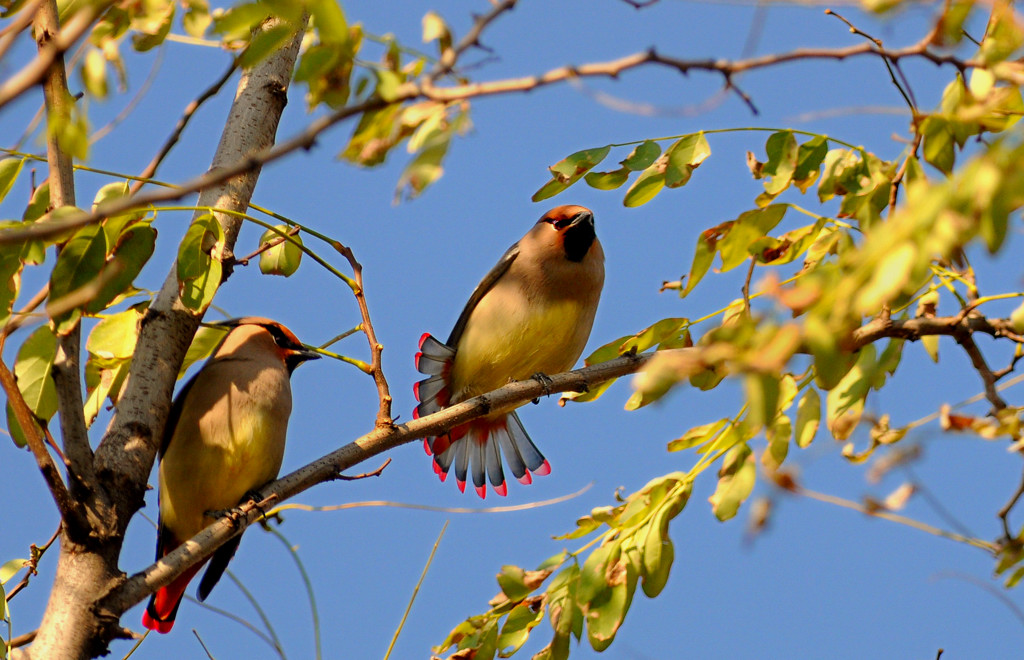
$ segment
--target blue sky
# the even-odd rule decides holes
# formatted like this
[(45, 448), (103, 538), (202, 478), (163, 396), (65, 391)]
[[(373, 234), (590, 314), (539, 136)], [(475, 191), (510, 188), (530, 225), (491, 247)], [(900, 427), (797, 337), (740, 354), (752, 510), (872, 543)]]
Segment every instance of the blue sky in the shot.
[[(607, 257), (607, 280), (588, 350), (668, 316), (702, 317), (739, 298), (742, 273), (710, 274), (685, 301), (658, 288), (689, 270), (696, 233), (750, 209), (762, 183), (750, 179), (744, 152), (762, 156), (767, 133), (729, 133), (709, 138), (713, 154), (684, 189), (665, 192), (638, 210), (622, 207), (622, 190), (606, 193), (579, 186), (537, 205), (529, 197), (549, 178), (545, 167), (582, 148), (727, 127), (787, 127), (823, 132), (892, 159), (900, 154), (910, 117), (880, 61), (864, 57), (842, 63), (800, 62), (738, 78), (762, 114), (756, 118), (735, 95), (694, 114), (721, 86), (716, 76), (644, 70), (615, 81), (600, 80), (472, 102), (473, 132), (454, 142), (442, 180), (415, 201), (393, 205), (393, 190), (406, 157), (400, 149), (380, 168), (364, 171), (337, 160), (353, 127), (346, 123), (321, 136), (314, 149), (265, 166), (253, 201), (351, 245), (364, 267), (366, 289), (398, 415), (412, 417), (415, 344), (423, 331), (446, 337), (474, 285), (550, 205), (575, 202), (592, 208)], [(997, 658), (1020, 654), (1024, 626), (991, 590), (993, 560), (976, 549), (815, 501), (784, 496), (759, 481), (755, 495), (772, 495), (777, 505), (768, 530), (751, 542), (745, 538), (747, 508), (728, 524), (717, 523), (706, 502), (715, 480), (709, 472), (698, 481), (688, 507), (671, 525), (677, 560), (664, 593), (653, 601), (639, 594), (607, 658), (934, 658)], [(736, 413), (743, 394), (732, 384), (707, 393), (681, 388), (656, 405), (632, 413), (622, 410), (631, 388), (624, 379), (596, 403), (558, 407), (553, 397), (520, 412), (523, 422), (554, 468), (528, 488), (511, 483), (508, 497), (479, 500), (437, 480), (418, 441), (389, 453), (393, 461), (380, 478), (321, 485), (294, 500), (317, 507), (378, 499), (442, 507), (510, 506), (590, 489), (573, 501), (524, 512), (476, 515), (374, 507), (326, 513), (287, 512), (281, 529), (313, 577), (326, 657), (381, 658), (443, 523), (451, 521), (392, 657), (421, 658), (466, 616), (484, 611), (498, 589), (494, 576), (504, 563), (531, 568), (568, 545), (551, 537), (571, 530), (577, 517), (612, 501), (617, 487), (631, 493), (655, 476), (694, 465), (693, 453), (666, 453), (665, 444), (691, 427)], [(488, 80), (538, 73), (564, 64), (608, 60), (651, 47), (681, 58), (740, 57), (753, 31), (753, 54), (858, 43), (844, 25), (815, 6), (662, 2), (641, 12), (615, 0), (524, 3), (487, 31), (476, 77)], [(914, 472), (953, 515), (984, 539), (998, 536), (995, 513), (1019, 482), (1020, 466), (999, 443), (942, 433), (934, 423), (909, 436), (924, 452)], [(347, 287), (308, 260), (290, 280), (261, 276), (256, 266), (236, 270), (214, 303), (234, 315), (262, 315), (280, 320), (308, 343), (319, 343), (359, 323), (358, 311)], [(115, 133), (94, 145), (91, 166), (136, 174), (152, 158), (185, 105), (224, 70), (228, 56), (212, 49), (168, 43), (153, 89)], [(284, 472), (298, 467), (370, 430), (377, 407), (373, 381), (347, 365), (321, 360), (295, 372), (295, 400)], [(262, 604), (292, 659), (314, 656), (309, 607), (295, 564), (279, 540), (255, 527), (247, 533), (230, 568)], [(982, 383), (953, 343), (941, 340), (942, 364), (934, 365), (918, 345), (907, 345), (899, 377), (867, 406), (904, 424), (980, 392)], [(0, 562), (48, 539), (58, 520), (29, 454), (0, 442), (2, 517)], [(147, 638), (135, 658), (203, 657), (193, 627), (216, 658), (273, 658), (276, 654), (242, 626), (185, 602), (172, 635)], [(404, 45), (420, 46), (421, 15), (433, 8), (461, 35), (486, 2), (347, 3), (344, 11), (372, 34), (394, 33)], [(899, 472), (874, 486), (840, 456), (840, 444), (821, 434), (807, 450), (789, 453), (807, 488), (851, 498), (885, 495), (907, 478)], [(225, 116), (231, 93), (204, 106), (156, 178), (177, 182), (206, 170)], [(891, 46), (919, 39), (931, 10), (917, 7), (879, 23), (850, 8), (834, 7)], [(155, 289), (165, 275), (190, 215), (160, 213), (157, 255), (137, 283)], [(56, 554), (46, 556), (31, 588), (11, 602), (16, 634), (29, 630), (40, 617)], [(922, 108), (934, 108), (953, 70), (913, 61), (905, 67)], [(141, 515), (131, 526), (120, 567), (131, 574), (151, 563), (155, 532)], [(12, 144), (40, 102), (33, 94), (0, 113), (0, 145)], [(1019, 261), (979, 265), (985, 294), (1020, 288)], [(258, 618), (235, 586), (225, 579), (207, 602), (255, 622)], [(662, 109), (656, 117), (621, 112), (593, 100), (596, 91)], [(294, 135), (310, 118), (295, 88), (278, 135)], [(156, 54), (128, 55), (132, 89), (141, 84)], [(89, 104), (95, 126), (118, 114), (128, 98)], [(0, 209), (5, 217), (21, 217), (26, 191), (21, 183)], [(910, 502), (907, 515), (946, 527), (920, 496)], [(108, 178), (81, 175), (77, 193), (83, 206)], [(250, 225), (240, 236), (237, 253), (254, 250), (262, 230)], [(519, 658), (539, 650), (551, 636), (544, 622)], [(335, 348), (365, 358), (365, 340), (357, 334)], [(122, 621), (139, 631), (140, 606)], [(572, 657), (597, 657), (584, 640)], [(143, 512), (155, 519), (155, 491)], [(117, 642), (112, 657), (122, 657), (130, 646)], [(1020, 241), (1017, 223), (1007, 253)], [(1005, 595), (1022, 607), (1018, 591)]]

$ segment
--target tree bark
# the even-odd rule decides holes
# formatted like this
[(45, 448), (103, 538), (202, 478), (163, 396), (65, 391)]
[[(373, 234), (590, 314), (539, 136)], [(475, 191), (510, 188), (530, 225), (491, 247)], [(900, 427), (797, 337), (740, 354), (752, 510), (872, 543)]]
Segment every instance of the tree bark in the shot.
[[(107, 652), (110, 640), (130, 634), (119, 623), (119, 615), (97, 609), (97, 603), (111, 589), (126, 579), (117, 564), (126, 527), (134, 514), (144, 503), (144, 494), (166, 420), (179, 367), (201, 318), (181, 304), (175, 263), (143, 320), (132, 368), (115, 415), (95, 455), (94, 465), (99, 485), (109, 495), (111, 507), (103, 522), (84, 539), (62, 532), (56, 576), (45, 613), (34, 643), (18, 655), (43, 660), (90, 658)], [(254, 151), (272, 146), (286, 101), (286, 94), (301, 40), (300, 30), (287, 46), (243, 74), (211, 168), (242, 162)], [(222, 184), (202, 191), (197, 205), (245, 212), (260, 173), (258, 165)], [(228, 253), (232, 249), (242, 221), (234, 216), (217, 214), (226, 234)]]

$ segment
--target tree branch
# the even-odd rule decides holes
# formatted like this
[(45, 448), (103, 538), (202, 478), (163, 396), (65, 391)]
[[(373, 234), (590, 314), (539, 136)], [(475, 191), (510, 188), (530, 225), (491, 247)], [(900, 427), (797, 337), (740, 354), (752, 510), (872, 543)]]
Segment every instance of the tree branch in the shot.
[(61, 477), (60, 472), (48, 451), (36, 418), (26, 403), (17, 385), (14, 376), (4, 362), (0, 359), (0, 382), (16, 420), (21, 428), (32, 453), (55, 502), (62, 519), (81, 525), (85, 524), (79, 505), (71, 496)]
[(387, 428), (393, 426), (392, 411), (392, 398), (389, 392), (389, 387), (382, 366), (382, 357), (383, 345), (378, 342), (369, 313), (363, 283), (361, 264), (356, 260), (351, 249), (336, 242), (334, 247), (348, 260), (353, 271), (353, 279), (356, 286), (352, 288), (360, 310), (362, 321), (360, 326), (366, 336), (369, 343), (371, 354), (370, 372), (373, 377), (378, 390), (379, 406), (376, 421), (376, 428)]
[(55, 236), (109, 216), (152, 204), (180, 199), (196, 191), (213, 186), (298, 150), (311, 148), (319, 135), (336, 124), (351, 117), (392, 105), (422, 99), (447, 102), (504, 94), (529, 92), (542, 87), (588, 77), (616, 77), (630, 70), (654, 65), (669, 68), (685, 74), (692, 70), (701, 70), (722, 75), (728, 85), (736, 91), (730, 80), (738, 73), (797, 61), (818, 59), (839, 61), (851, 57), (867, 55), (886, 57), (894, 61), (909, 58), (922, 58), (937, 64), (951, 64), (962, 70), (974, 66), (982, 66), (979, 62), (933, 52), (929, 43), (924, 41), (901, 49), (881, 49), (871, 43), (836, 49), (798, 49), (785, 53), (738, 60), (686, 60), (663, 56), (652, 49), (610, 61), (557, 68), (540, 75), (512, 79), (438, 87), (428, 77), (419, 83), (409, 82), (401, 85), (385, 100), (377, 96), (344, 108), (310, 122), (305, 129), (287, 141), (249, 153), (235, 161), (224, 163), (174, 189), (160, 190), (111, 201), (92, 212), (61, 220), (0, 231), (0, 245)]
[[(93, 525), (101, 528), (106, 526), (106, 512), (109, 506), (105, 493), (96, 480), (93, 468), (93, 456), (84, 415), (80, 370), (81, 325), (76, 323), (74, 328), (57, 338), (57, 350), (52, 372), (56, 388), (61, 432), (69, 474), (69, 487), (75, 500), (83, 504), (87, 510), (92, 509)], [(75, 205), (74, 171), (71, 158), (60, 145), (54, 127), (69, 119), (74, 101), (69, 92), (63, 58), (55, 58), (45, 73), (43, 84), (44, 100), (48, 119), (47, 150), (48, 175), (52, 209)], [(37, 14), (37, 41), (40, 57), (49, 47), (50, 42), (60, 31), (55, 0), (43, 0)], [(70, 534), (84, 536), (91, 532), (89, 528), (76, 528), (77, 520), (66, 521), (65, 531)]]
[(551, 393), (570, 391), (581, 391), (611, 379), (634, 373), (650, 358), (651, 354), (624, 356), (594, 366), (551, 376), (548, 384), (533, 380), (519, 381), (421, 418), (403, 424), (377, 428), (352, 442), (265, 486), (259, 492), (264, 501), (244, 503), (234, 516), (226, 515), (161, 559), (113, 589), (97, 604), (100, 611), (109, 616), (117, 617), (160, 587), (167, 584), (189, 567), (201, 561), (221, 545), (260, 518), (267, 505), (280, 503), (322, 482), (336, 479), (342, 471), (391, 449), (421, 438), (442, 433), (460, 424), (485, 415), (491, 410), (524, 403)]
[[(52, 36), (46, 47), (40, 51), (35, 59), (13, 75), (7, 78), (0, 87), (0, 109), (33, 86), (41, 82), (52, 64), (60, 59), (63, 54), (91, 28), (93, 23), (112, 3), (108, 1), (97, 3), (82, 3), (79, 8), (67, 21), (63, 28)], [(33, 5), (29, 4), (20, 11), (32, 14)], [(45, 6), (45, 2), (39, 5)]]

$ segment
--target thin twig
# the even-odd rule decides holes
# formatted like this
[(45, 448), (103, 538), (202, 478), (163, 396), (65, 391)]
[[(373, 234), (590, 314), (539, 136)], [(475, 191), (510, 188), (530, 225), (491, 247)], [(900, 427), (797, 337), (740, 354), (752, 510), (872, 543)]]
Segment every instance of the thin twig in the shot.
[[(80, 369), (81, 353), (81, 325), (77, 322), (73, 328), (57, 336), (57, 349), (52, 371), (57, 397), (61, 433), (69, 476), (68, 485), (73, 497), (88, 508), (107, 508), (105, 493), (97, 482), (93, 464), (93, 455), (84, 414)], [(61, 147), (55, 134), (49, 134), (46, 141), (51, 208), (76, 206), (74, 176), (71, 156)], [(56, 57), (46, 69), (42, 81), (48, 122), (58, 121), (70, 116), (73, 103), (67, 84), (66, 71), (62, 57)], [(44, 0), (36, 17), (36, 38), (40, 59), (51, 47), (51, 41), (61, 36), (56, 0)], [(92, 525), (88, 528), (67, 530), (76, 533), (91, 533)], [(77, 524), (80, 520), (70, 520), (68, 524)]]
[(756, 258), (752, 255), (750, 258), (750, 266), (746, 275), (742, 288), (742, 294), (747, 316), (751, 316), (750, 289), (750, 285), (756, 265)]
[(4, 337), (10, 335), (25, 324), (30, 314), (42, 304), (48, 296), (49, 292), (49, 283), (47, 282), (20, 310), (12, 314), (2, 333)]
[(272, 517), (283, 511), (290, 510), (296, 510), (310, 512), (327, 512), (369, 507), (384, 507), (459, 514), (483, 514), (506, 513), (530, 510), (564, 502), (578, 497), (592, 488), (595, 482), (591, 482), (582, 488), (572, 493), (544, 500), (515, 505), (473, 508), (469, 507), (445, 507), (380, 500), (353, 502), (338, 505), (314, 506), (297, 503), (289, 503), (276, 507), (267, 513), (267, 517)]
[(851, 509), (870, 516), (909, 526), (931, 534), (973, 546), (994, 554), (998, 552), (997, 546), (987, 541), (962, 535), (935, 527), (908, 517), (864, 505), (858, 502), (835, 496), (810, 490), (794, 484), (789, 491), (815, 500)]
[(486, 414), (489, 410), (510, 408), (547, 394), (568, 391), (581, 391), (611, 379), (634, 373), (650, 359), (650, 355), (626, 356), (574, 371), (549, 376), (550, 380), (545, 384), (533, 379), (511, 383), (494, 391), (451, 406), (441, 411), (401, 424), (377, 428), (334, 451), (263, 487), (260, 492), (266, 498), (261, 503), (248, 502), (233, 510), (232, 515), (220, 518), (190, 540), (142, 571), (119, 583), (94, 606), (102, 611), (108, 611), (117, 616), (209, 555), (219, 546), (240, 533), (252, 523), (262, 517), (272, 503), (286, 500), (321, 482), (331, 480), (342, 471), (400, 445), (429, 436), (443, 433), (449, 429)]
[(433, 546), (423, 570), (406, 607), (402, 617), (388, 647), (383, 660), (388, 660), (408, 617), (416, 598), (433, 560), (440, 543), (446, 531), (449, 522), (446, 520)]
[(953, 335), (969, 356), (974, 367), (981, 377), (983, 382), (986, 396), (996, 412), (1003, 410), (1008, 406), (999, 394), (996, 387), (997, 379), (991, 370), (971, 334), (964, 332), (959, 332)]
[(371, 353), (371, 372), (378, 390), (379, 406), (375, 424), (378, 429), (394, 427), (394, 423), (391, 410), (392, 402), (388, 384), (382, 368), (382, 352), (384, 347), (377, 340), (370, 316), (366, 300), (362, 274), (362, 267), (356, 259), (351, 249), (334, 240), (333, 247), (347, 259), (353, 271), (353, 278), (355, 285), (353, 292), (357, 301), (362, 319), (361, 328), (367, 338)]
[(55, 502), (63, 520), (73, 522), (78, 525), (84, 525), (84, 520), (78, 503), (71, 497), (56, 465), (46, 448), (44, 439), (34, 415), (25, 401), (12, 374), (5, 363), (0, 359), (0, 383), (7, 397), (8, 403), (14, 413), (15, 418), (22, 430), (29, 447), (36, 459), (37, 464)]
[(59, 523), (56, 530), (49, 540), (41, 547), (31, 543), (30, 550), (30, 557), (25, 566), (28, 570), (19, 583), (7, 591), (5, 599), (7, 603), (12, 600), (17, 594), (27, 586), (31, 577), (37, 574), (38, 562), (55, 541), (58, 537), (62, 529), (62, 524)]
[(337, 478), (341, 480), (352, 481), (381, 476), (382, 472), (390, 463), (393, 460), (389, 457), (383, 464), (373, 471), (351, 476), (339, 474)]
[(312, 623), (314, 633), (315, 653), (316, 660), (322, 660), (322, 647), (320, 617), (312, 581), (296, 549), (278, 528), (269, 524), (264, 524), (264, 528), (281, 541), (296, 565), (305, 588), (310, 606)]
[(286, 241), (290, 237), (296, 236), (302, 229), (298, 226), (294, 226), (285, 232), (285, 236), (277, 236), (260, 245), (257, 249), (244, 257), (232, 259), (232, 265), (238, 265), (247, 266), (250, 260), (272, 248)]
[(157, 169), (177, 142), (191, 119), (203, 103), (217, 94), (230, 78), (237, 68), (237, 63), (233, 60), (227, 70), (212, 84), (195, 99), (188, 104), (165, 143), (142, 172), (139, 179), (132, 186), (130, 190), (131, 195), (135, 196), (145, 184), (144, 179), (151, 179), (155, 174)]
[(108, 123), (94, 132), (89, 138), (89, 145), (94, 144), (105, 137), (130, 116), (132, 115), (135, 109), (146, 95), (155, 81), (165, 56), (166, 48), (162, 46), (158, 51), (148, 74), (146, 78), (131, 99), (118, 114)]
[(134, 195), (105, 203), (91, 213), (83, 213), (70, 218), (0, 231), (0, 245), (50, 237), (98, 221), (102, 218), (160, 202), (180, 199), (196, 191), (220, 183), (298, 150), (311, 147), (319, 135), (337, 123), (366, 112), (419, 99), (447, 102), (482, 97), (526, 92), (584, 77), (615, 78), (628, 71), (651, 66), (662, 66), (682, 73), (701, 71), (720, 74), (728, 83), (738, 73), (771, 67), (790, 62), (806, 60), (839, 60), (866, 55), (887, 57), (894, 60), (920, 58), (938, 64), (951, 64), (961, 71), (980, 63), (972, 59), (963, 59), (951, 54), (932, 51), (929, 42), (923, 40), (908, 47), (896, 49), (881, 49), (870, 43), (835, 49), (802, 48), (786, 52), (733, 61), (712, 59), (686, 60), (664, 56), (653, 49), (609, 61), (556, 68), (539, 75), (485, 82), (460, 84), (438, 87), (428, 78), (420, 82), (410, 81), (399, 86), (387, 100), (374, 96), (312, 121), (297, 135), (272, 147), (255, 150), (231, 164), (216, 168), (184, 183), (178, 188)]
[(1008, 517), (1012, 510), (1016, 505), (1024, 493), (1024, 477), (1022, 477), (1022, 481), (1009, 501), (1001, 508), (997, 514), (1001, 521), (1004, 532), (1004, 536), (1006, 540), (1015, 539), (1016, 535), (1012, 533), (1008, 521)]
[(494, 3), (490, 11), (483, 15), (475, 16), (474, 23), (463, 39), (441, 54), (441, 58), (434, 70), (427, 77), (433, 81), (450, 72), (460, 57), (469, 49), (473, 47), (481, 47), (480, 38), (484, 30), (503, 14), (513, 10), (518, 0), (503, 0)]

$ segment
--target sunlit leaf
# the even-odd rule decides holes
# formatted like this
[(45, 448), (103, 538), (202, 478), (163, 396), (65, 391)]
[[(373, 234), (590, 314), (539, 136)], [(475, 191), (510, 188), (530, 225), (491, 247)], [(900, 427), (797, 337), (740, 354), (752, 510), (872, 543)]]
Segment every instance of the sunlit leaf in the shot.
[[(18, 352), (13, 371), (18, 383), (18, 387), (28, 407), (39, 420), (48, 421), (56, 412), (58, 406), (56, 388), (51, 374), (56, 355), (56, 338), (49, 326), (44, 325), (37, 328), (25, 341)], [(17, 446), (25, 446), (24, 432), (14, 418), (9, 401), (7, 407), (8, 427)]]
[(222, 273), (221, 257), (225, 239), (223, 229), (212, 214), (204, 214), (194, 220), (187, 231), (179, 247), (177, 263), (177, 272), (182, 302), (195, 312), (202, 312), (209, 306), (220, 284)]
[(736, 515), (740, 506), (749, 496), (753, 489), (756, 477), (756, 467), (751, 449), (745, 444), (740, 444), (729, 450), (723, 459), (722, 466), (719, 472), (719, 481), (715, 492), (709, 499), (714, 514), (721, 522), (730, 519)]
[(274, 227), (279, 231), (268, 230), (261, 236), (259, 241), (261, 245), (277, 240), (278, 244), (261, 253), (259, 263), (261, 272), (265, 274), (281, 275), (287, 277), (293, 274), (300, 265), (303, 253), (301, 249), (302, 239), (298, 234), (287, 238), (283, 235), (291, 229), (288, 225), (281, 224)]
[(809, 387), (805, 392), (798, 405), (795, 429), (795, 442), (801, 449), (810, 445), (817, 432), (821, 415), (821, 405), (820, 396), (815, 388)]

